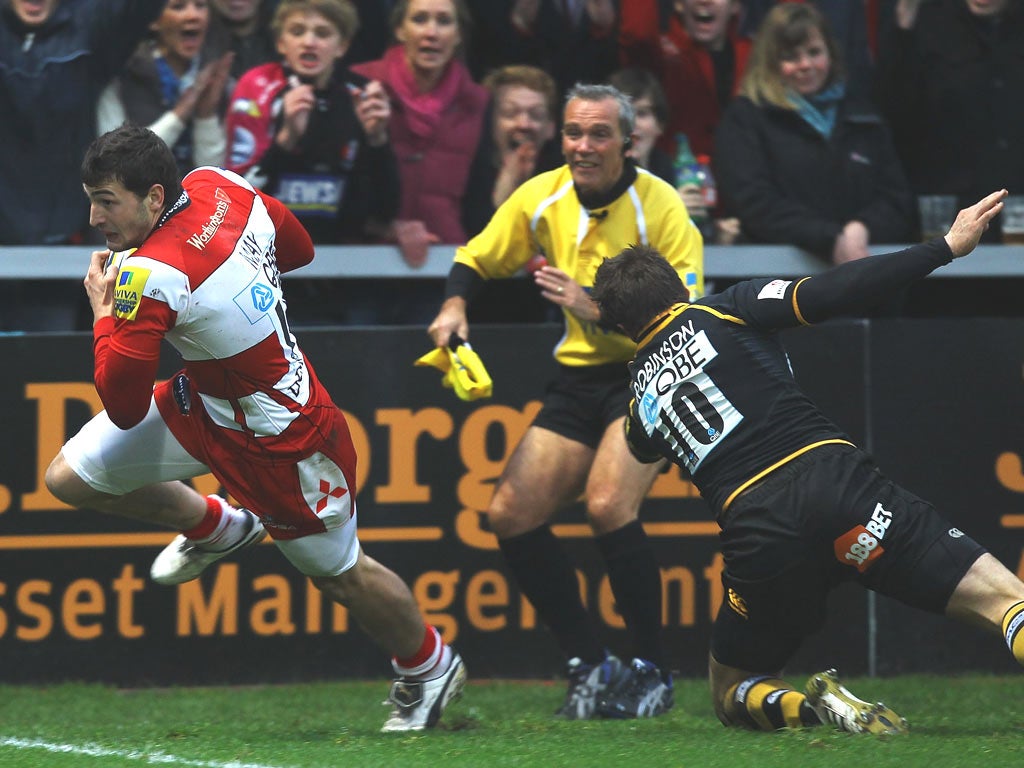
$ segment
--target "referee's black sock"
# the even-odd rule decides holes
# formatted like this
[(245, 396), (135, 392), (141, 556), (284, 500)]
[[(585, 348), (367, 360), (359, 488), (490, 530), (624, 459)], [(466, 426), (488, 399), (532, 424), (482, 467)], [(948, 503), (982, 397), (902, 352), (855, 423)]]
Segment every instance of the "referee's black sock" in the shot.
[(632, 636), (634, 655), (655, 664), (664, 675), (668, 673), (662, 639), (662, 585), (660, 572), (653, 549), (639, 519), (618, 529), (597, 537), (597, 542), (606, 562), (610, 584), (617, 606)]
[(499, 540), (499, 546), (520, 590), (531, 602), (543, 623), (551, 630), (567, 659), (578, 657), (588, 664), (597, 664), (605, 658), (604, 645), (599, 641), (596, 628), (580, 598), (579, 583), (565, 551), (548, 525), (543, 525), (531, 531)]

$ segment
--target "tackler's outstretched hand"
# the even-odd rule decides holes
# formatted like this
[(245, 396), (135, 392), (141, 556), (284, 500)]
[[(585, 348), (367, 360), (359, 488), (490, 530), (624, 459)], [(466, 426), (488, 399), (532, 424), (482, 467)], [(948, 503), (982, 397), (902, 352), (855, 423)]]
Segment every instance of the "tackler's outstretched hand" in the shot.
[(987, 196), (975, 204), (960, 211), (945, 237), (955, 259), (969, 254), (977, 246), (982, 235), (993, 218), (1002, 210), (1004, 201), (1008, 194), (1007, 189), (1002, 189)]

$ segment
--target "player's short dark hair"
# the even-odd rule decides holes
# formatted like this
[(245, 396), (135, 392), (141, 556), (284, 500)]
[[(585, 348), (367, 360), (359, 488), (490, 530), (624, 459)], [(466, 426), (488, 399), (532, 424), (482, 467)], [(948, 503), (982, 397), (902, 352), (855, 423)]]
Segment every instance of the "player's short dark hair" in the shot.
[(607, 327), (619, 327), (634, 340), (655, 317), (678, 303), (688, 301), (688, 292), (677, 272), (655, 248), (647, 245), (632, 245), (601, 264), (597, 270), (591, 296), (600, 309), (602, 324)]
[(86, 186), (97, 187), (112, 181), (119, 182), (129, 191), (141, 198), (146, 196), (154, 184), (162, 185), (168, 205), (176, 201), (181, 192), (181, 177), (175, 158), (165, 142), (149, 129), (128, 123), (102, 135), (93, 141), (87, 150), (81, 166), (81, 180)]

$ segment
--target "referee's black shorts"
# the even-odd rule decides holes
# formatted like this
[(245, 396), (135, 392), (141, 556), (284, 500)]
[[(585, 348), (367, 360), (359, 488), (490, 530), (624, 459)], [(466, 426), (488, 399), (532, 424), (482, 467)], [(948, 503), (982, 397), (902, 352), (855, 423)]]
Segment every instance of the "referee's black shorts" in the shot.
[(629, 376), (626, 362), (592, 366), (559, 366), (557, 375), (547, 386), (541, 409), (533, 421), (533, 426), (542, 427), (570, 439), (596, 449), (609, 424), (626, 415), (629, 395)]
[(854, 580), (868, 588), (918, 608), (942, 614), (956, 586), (985, 549), (947, 521), (932, 505), (885, 478), (869, 455), (850, 445), (827, 445), (813, 449), (791, 461), (736, 498), (723, 516), (720, 540), (725, 563), (722, 579), (726, 595), (712, 631), (712, 655), (722, 664), (752, 671), (775, 672), (781, 669), (805, 636), (818, 630), (824, 622), (827, 594), (842, 582)]

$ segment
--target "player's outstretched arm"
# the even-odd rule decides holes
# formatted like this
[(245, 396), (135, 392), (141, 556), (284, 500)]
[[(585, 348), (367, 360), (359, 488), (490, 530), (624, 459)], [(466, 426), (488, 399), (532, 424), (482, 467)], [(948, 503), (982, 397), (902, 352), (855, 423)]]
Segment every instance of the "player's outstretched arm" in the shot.
[(1003, 189), (989, 195), (973, 205), (960, 211), (942, 243), (936, 240), (914, 245), (893, 254), (881, 254), (841, 265), (807, 279), (798, 285), (796, 296), (797, 305), (806, 322), (815, 323), (827, 318), (851, 315), (869, 310), (881, 300), (921, 278), (955, 258), (964, 256), (974, 250), (992, 219), (1002, 210), (1007, 191)]
[(965, 256), (975, 249), (992, 219), (1002, 210), (1004, 201), (1008, 194), (1007, 189), (1001, 189), (987, 196), (975, 204), (960, 211), (944, 238), (955, 258)]

